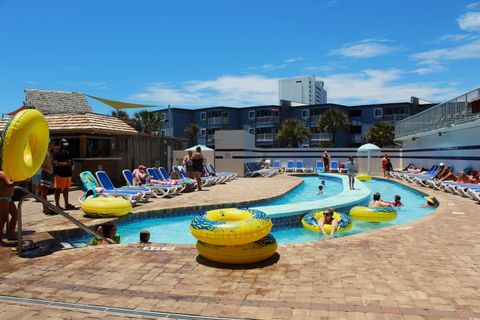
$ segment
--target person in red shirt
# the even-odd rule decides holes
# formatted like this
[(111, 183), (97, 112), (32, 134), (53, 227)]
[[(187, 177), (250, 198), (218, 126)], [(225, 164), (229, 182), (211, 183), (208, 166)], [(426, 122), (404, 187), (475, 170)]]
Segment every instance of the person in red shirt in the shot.
[(388, 161), (389, 162), (388, 156), (386, 153), (383, 158), (381, 160), (381, 164), (384, 175), (385, 178), (387, 175), (388, 170), (387, 165)]

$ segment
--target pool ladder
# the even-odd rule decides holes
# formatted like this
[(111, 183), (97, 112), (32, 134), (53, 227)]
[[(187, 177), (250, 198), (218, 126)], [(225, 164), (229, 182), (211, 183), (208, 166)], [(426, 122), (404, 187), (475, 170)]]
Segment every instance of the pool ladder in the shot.
[(24, 194), (18, 203), (18, 237), (17, 254), (22, 257), (22, 206), (24, 201), (29, 198), (33, 198), (37, 200), (54, 212), (62, 216), (84, 231), (108, 243), (113, 244), (113, 241), (104, 237), (81, 222), (63, 210), (53, 205), (49, 202), (43, 198), (32, 193), (26, 189), (17, 185), (14, 190), (21, 190)]

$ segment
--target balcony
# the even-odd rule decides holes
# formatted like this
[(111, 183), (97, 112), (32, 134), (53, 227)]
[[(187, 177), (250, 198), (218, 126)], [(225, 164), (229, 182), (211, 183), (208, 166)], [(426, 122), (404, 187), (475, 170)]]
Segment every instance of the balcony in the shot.
[(408, 118), (411, 115), (407, 114), (392, 114), (388, 115), (383, 115), (383, 121), (387, 122), (391, 124), (393, 124), (401, 120)]
[(218, 125), (227, 124), (229, 123), (229, 119), (224, 117), (210, 117), (212, 118), (207, 118), (207, 124), (210, 125)]
[(266, 125), (269, 124), (279, 123), (280, 121), (280, 117), (278, 116), (263, 116), (261, 117), (256, 117), (256, 123), (261, 125), (264, 124)]
[(273, 133), (257, 133), (256, 136), (256, 141), (259, 142), (269, 142), (273, 141), (273, 137), (274, 137)]
[(321, 118), (321, 115), (312, 115), (314, 116), (310, 116), (309, 121), (311, 126), (318, 126), (318, 124)]
[(332, 139), (332, 134), (330, 133), (325, 133), (321, 132), (323, 133), (312, 133), (311, 136), (310, 140), (313, 141), (331, 141)]

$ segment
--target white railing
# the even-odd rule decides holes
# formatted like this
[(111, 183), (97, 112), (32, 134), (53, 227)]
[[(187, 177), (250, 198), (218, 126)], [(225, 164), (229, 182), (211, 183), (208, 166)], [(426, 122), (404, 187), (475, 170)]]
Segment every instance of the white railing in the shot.
[(331, 141), (332, 139), (332, 134), (330, 133), (312, 133), (310, 139), (313, 141)]
[(407, 136), (453, 126), (462, 123), (473, 121), (480, 119), (480, 113), (472, 113), (471, 102), (480, 96), (480, 88), (479, 88), (449, 101), (438, 105), (396, 123), (395, 128), (395, 137), (396, 139)]
[(383, 115), (383, 121), (387, 122), (391, 124), (392, 124), (405, 119), (409, 117), (411, 115), (407, 114), (392, 114), (388, 115)]
[(211, 118), (207, 118), (207, 123), (210, 125), (216, 125), (227, 124), (229, 123), (229, 119), (228, 118), (220, 117), (213, 117)]
[(273, 133), (257, 133), (256, 136), (256, 141), (273, 141)]
[(275, 123), (279, 123), (280, 119), (280, 117), (278, 116), (264, 116), (260, 117), (256, 117), (256, 120), (257, 124), (266, 124)]

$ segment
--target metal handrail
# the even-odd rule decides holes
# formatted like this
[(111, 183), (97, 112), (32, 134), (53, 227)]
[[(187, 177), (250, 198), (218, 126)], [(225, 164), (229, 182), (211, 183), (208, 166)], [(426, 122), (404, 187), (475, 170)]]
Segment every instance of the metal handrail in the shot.
[(18, 207), (18, 220), (17, 224), (18, 232), (18, 237), (17, 252), (19, 256), (21, 256), (22, 250), (22, 206), (24, 201), (29, 198), (33, 198), (37, 200), (54, 212), (64, 217), (81, 229), (86, 232), (110, 244), (116, 243), (112, 240), (104, 237), (67, 213), (63, 210), (53, 205), (43, 198), (32, 193), (26, 189), (19, 186), (15, 186), (15, 190), (19, 190), (26, 194), (19, 200)]

